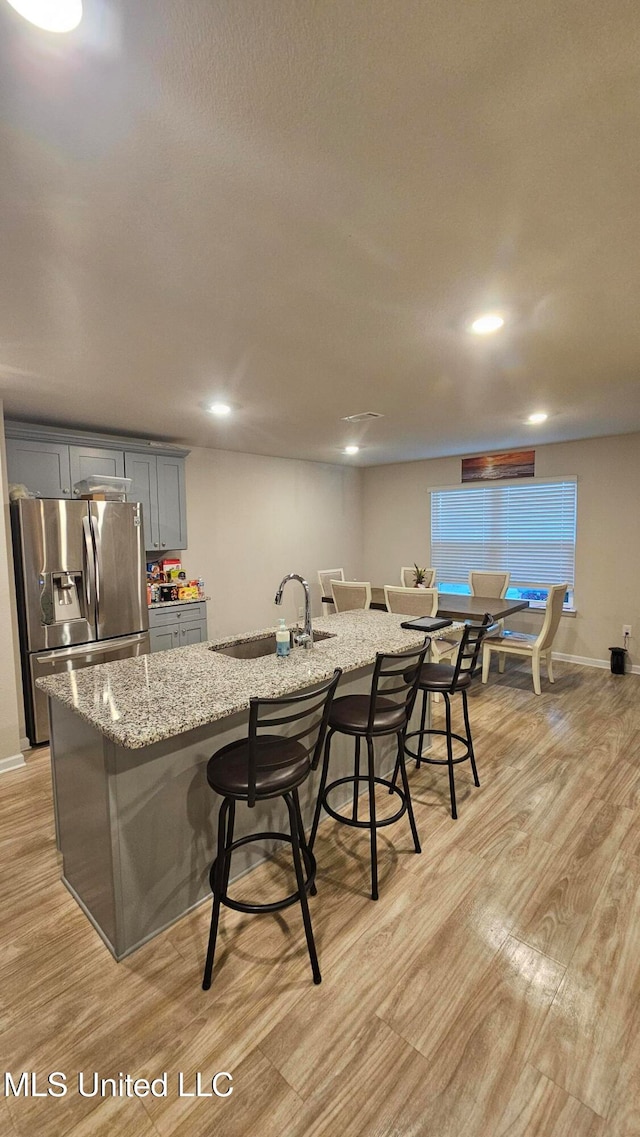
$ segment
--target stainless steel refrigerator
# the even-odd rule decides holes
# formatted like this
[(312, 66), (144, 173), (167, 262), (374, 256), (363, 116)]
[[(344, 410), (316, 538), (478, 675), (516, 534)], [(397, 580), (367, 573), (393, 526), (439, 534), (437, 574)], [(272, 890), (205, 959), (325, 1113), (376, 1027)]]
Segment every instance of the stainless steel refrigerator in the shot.
[(36, 678), (150, 652), (141, 504), (135, 503), (30, 499), (13, 502), (11, 507), (27, 732), (33, 744), (47, 741), (49, 732), (47, 698), (35, 687)]

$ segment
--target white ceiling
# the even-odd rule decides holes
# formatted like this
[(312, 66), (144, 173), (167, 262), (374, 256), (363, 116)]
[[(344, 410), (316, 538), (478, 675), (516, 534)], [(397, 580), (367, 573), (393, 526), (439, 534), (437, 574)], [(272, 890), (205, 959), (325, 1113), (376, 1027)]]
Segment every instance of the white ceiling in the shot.
[[(363, 465), (640, 430), (640, 129), (640, 12), (636, 0), (471, 0), (463, 4), (412, 0), (84, 0), (86, 17), (78, 32), (62, 38), (36, 31), (0, 0), (0, 388), (8, 416), (167, 438), (191, 444)], [(506, 328), (491, 339), (475, 339), (464, 327), (471, 316), (494, 308), (506, 312)], [(215, 395), (233, 402), (234, 415), (220, 423), (201, 409)], [(351, 429), (340, 418), (367, 409), (386, 416), (365, 428)], [(365, 447), (356, 459), (343, 459), (338, 448), (353, 440)], [(549, 420), (535, 431), (522, 420), (542, 408)]]

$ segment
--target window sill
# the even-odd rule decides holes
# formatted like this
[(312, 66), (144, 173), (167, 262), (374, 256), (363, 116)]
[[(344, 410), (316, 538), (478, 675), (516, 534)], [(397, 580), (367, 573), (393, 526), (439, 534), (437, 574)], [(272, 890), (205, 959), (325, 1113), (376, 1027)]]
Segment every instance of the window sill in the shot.
[[(530, 601), (528, 611), (535, 611), (544, 612), (546, 607), (545, 602), (535, 601)], [(577, 609), (573, 608), (564, 608), (562, 612), (563, 617), (575, 618), (577, 614)]]

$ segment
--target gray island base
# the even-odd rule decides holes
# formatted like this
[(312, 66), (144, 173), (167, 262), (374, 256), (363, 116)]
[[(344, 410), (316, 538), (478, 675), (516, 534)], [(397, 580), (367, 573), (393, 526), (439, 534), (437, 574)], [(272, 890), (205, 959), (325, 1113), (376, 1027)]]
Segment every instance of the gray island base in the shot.
[[(231, 643), (227, 640), (107, 664), (38, 681), (49, 696), (53, 782), (57, 840), (63, 860), (62, 878), (117, 960), (123, 958), (210, 896), (208, 874), (215, 852), (219, 798), (208, 788), (205, 766), (216, 749), (247, 734), (249, 697), (274, 697), (303, 690), (331, 675), (337, 665), (344, 670), (337, 694), (368, 693), (376, 651), (406, 651), (423, 643), (423, 635), (399, 628), (402, 617), (386, 613), (357, 611), (314, 620), (314, 628), (332, 634), (309, 651), (294, 649), (289, 658), (234, 659), (209, 649)], [(287, 830), (286, 808), (281, 799), (257, 804), (254, 810), (239, 805), (236, 825), (237, 837), (259, 830)], [(348, 776), (353, 770), (353, 741), (344, 736), (333, 737), (331, 777)], [(233, 878), (237, 879), (267, 855), (263, 844), (244, 846), (233, 855)], [(305, 826), (310, 824), (321, 770), (316, 771), (300, 790)], [(395, 758), (393, 738), (376, 742), (376, 768), (391, 769)], [(264, 633), (254, 632), (239, 638), (249, 642)]]

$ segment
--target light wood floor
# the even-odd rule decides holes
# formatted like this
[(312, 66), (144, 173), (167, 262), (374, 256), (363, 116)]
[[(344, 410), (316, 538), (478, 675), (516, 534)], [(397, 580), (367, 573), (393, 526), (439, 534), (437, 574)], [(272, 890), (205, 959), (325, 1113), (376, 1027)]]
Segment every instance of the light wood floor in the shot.
[[(558, 663), (557, 683), (535, 698), (526, 666), (509, 665), (506, 674), (474, 689), (470, 707), (482, 787), (474, 790), (468, 773), (459, 767), (459, 821), (448, 816), (445, 771), (425, 767), (410, 774), (424, 853), (414, 855), (405, 818), (381, 837), (381, 899), (368, 899), (367, 836), (328, 821), (320, 829), (318, 894), (311, 903), (324, 983), (312, 985), (298, 908), (274, 916), (248, 917), (223, 910), (221, 949), (212, 991), (199, 988), (209, 919), (208, 904), (120, 964), (115, 963), (58, 879), (47, 751), (32, 755), (26, 769), (0, 778), (0, 990), (1, 1070), (65, 1071), (72, 1083), (79, 1071), (152, 1077), (169, 1071), (169, 1099), (85, 1099), (78, 1097), (0, 1100), (0, 1133), (25, 1137), (170, 1137), (305, 1137), (364, 1134), (368, 1137), (632, 1137), (640, 1132), (640, 743), (639, 678)], [(177, 1070), (190, 1082), (195, 1072), (232, 1071), (235, 1093), (227, 1100), (176, 1097)], [(277, 864), (263, 866), (235, 888), (261, 897), (286, 883)]]

